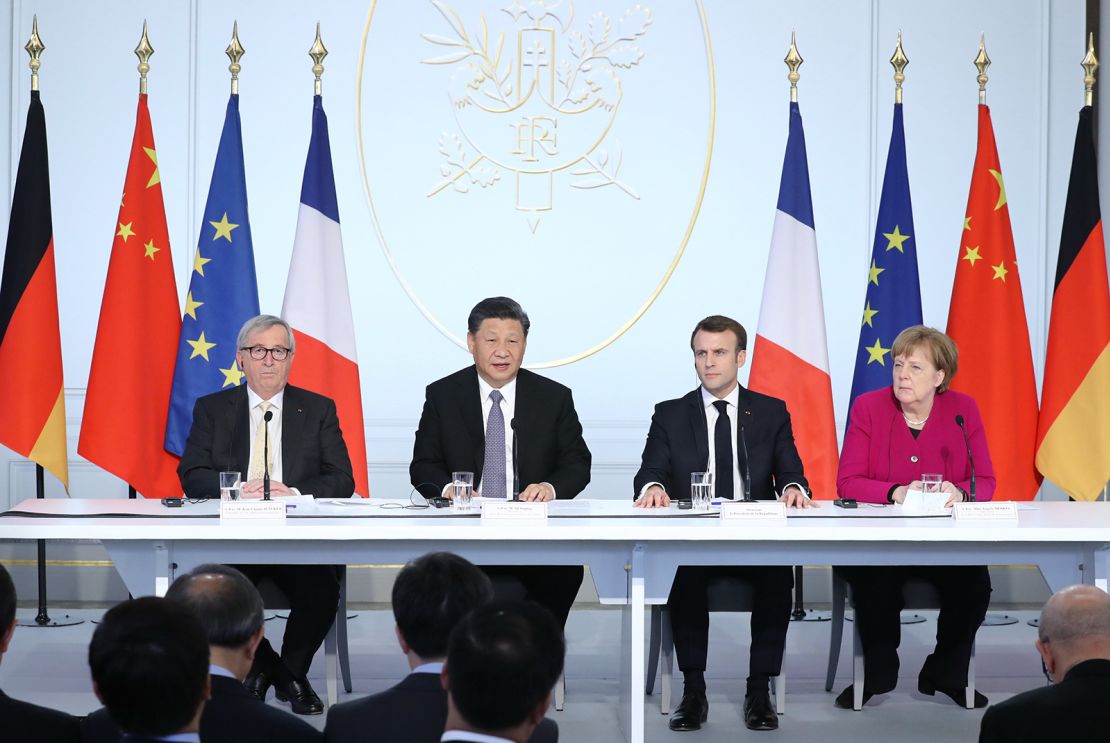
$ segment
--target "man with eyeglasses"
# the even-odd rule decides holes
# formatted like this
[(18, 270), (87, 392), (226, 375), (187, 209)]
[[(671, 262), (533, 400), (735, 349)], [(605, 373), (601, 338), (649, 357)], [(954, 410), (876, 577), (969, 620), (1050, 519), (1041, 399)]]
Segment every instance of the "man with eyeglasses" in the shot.
[[(295, 338), (287, 322), (269, 314), (248, 319), (238, 334), (236, 358), (247, 384), (198, 398), (194, 408), (192, 428), (177, 471), (184, 491), (189, 498), (218, 497), (220, 471), (243, 472), (242, 498), (262, 498), (264, 474), (269, 475), (271, 497), (306, 494), (321, 498), (350, 498), (355, 487), (352, 466), (339, 424), (334, 400), (287, 384), (295, 350)], [(248, 690), (263, 701), (271, 684), (279, 701), (288, 701), (296, 714), (322, 714), (324, 705), (307, 680), (309, 666), (333, 622), (339, 599), (339, 567), (324, 565), (236, 565), (255, 584), (267, 579), (276, 584), (290, 602), (280, 657), (264, 638), (259, 646), (252, 669), (245, 682)]]

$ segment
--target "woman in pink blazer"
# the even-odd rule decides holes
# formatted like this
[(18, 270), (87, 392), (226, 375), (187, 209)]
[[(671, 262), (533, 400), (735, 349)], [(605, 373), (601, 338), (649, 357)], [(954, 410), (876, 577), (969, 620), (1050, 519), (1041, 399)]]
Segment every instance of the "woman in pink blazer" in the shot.
[[(958, 351), (953, 341), (938, 330), (918, 325), (902, 331), (891, 346), (893, 386), (860, 395), (852, 406), (838, 471), (839, 497), (872, 503), (902, 503), (910, 489), (920, 490), (924, 474), (941, 474), (941, 490), (949, 495), (948, 505), (967, 499), (991, 500), (996, 484), (979, 409), (972, 397), (947, 389), (957, 369)], [(939, 690), (963, 705), (972, 644), (988, 607), (991, 588), (987, 566), (886, 566), (841, 568), (852, 589), (855, 616), (863, 647), (865, 675), (864, 703), (873, 695), (891, 691), (896, 686), (899, 666), (900, 614), (904, 604), (902, 586), (910, 576), (927, 580), (935, 586), (941, 598), (936, 647), (919, 672), (918, 690), (930, 696)], [(851, 685), (835, 699), (837, 707), (852, 709)], [(975, 484), (965, 442), (964, 427), (974, 460)], [(987, 698), (975, 692), (975, 707), (987, 706)]]

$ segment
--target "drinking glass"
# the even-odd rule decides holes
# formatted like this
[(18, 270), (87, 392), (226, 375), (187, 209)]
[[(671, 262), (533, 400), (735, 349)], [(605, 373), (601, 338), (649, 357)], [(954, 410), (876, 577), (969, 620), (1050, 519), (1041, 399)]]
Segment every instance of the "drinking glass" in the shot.
[(926, 473), (921, 475), (922, 489), (924, 493), (934, 493), (938, 494), (942, 492), (941, 488), (943, 480), (943, 474)]
[(693, 509), (700, 511), (708, 511), (712, 497), (713, 485), (713, 474), (710, 472), (691, 472), (691, 497)]
[(473, 482), (474, 476), (473, 472), (452, 472), (452, 492), (453, 509), (459, 511), (465, 511), (471, 509), (471, 502), (473, 491)]
[(220, 500), (225, 500), (236, 501), (240, 499), (241, 485), (241, 474), (237, 471), (223, 471), (219, 473), (220, 483)]

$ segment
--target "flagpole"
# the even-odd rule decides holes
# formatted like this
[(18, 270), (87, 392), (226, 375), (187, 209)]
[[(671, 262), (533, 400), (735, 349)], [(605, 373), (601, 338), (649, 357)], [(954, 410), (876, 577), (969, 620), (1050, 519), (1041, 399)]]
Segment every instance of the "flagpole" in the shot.
[(314, 63), (312, 69), (315, 78), (314, 95), (318, 96), (322, 96), (322, 75), (324, 71), (323, 60), (329, 54), (322, 41), (319, 20), (316, 25), (316, 36), (313, 44), (308, 53)]
[[(83, 623), (83, 620), (70, 619), (68, 615), (64, 615), (64, 619), (60, 621), (51, 619), (47, 610), (46, 551), (46, 541), (40, 538), (36, 543), (37, 553), (36, 560), (38, 603), (36, 616), (31, 623), (20, 622), (19, 626), (39, 627), (70, 626)], [(33, 93), (39, 91), (39, 70), (41, 66), (40, 56), (46, 48), (37, 31), (37, 14), (33, 18), (32, 34), (24, 48), (30, 56), (29, 67), (31, 71), (31, 89)], [(45, 470), (41, 464), (36, 464), (35, 470), (36, 482), (36, 499), (45, 500)]]

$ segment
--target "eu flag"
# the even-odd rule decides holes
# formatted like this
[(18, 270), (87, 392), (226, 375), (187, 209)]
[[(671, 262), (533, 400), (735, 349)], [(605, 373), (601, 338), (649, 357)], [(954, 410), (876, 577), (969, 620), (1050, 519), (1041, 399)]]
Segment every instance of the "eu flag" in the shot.
[(260, 313), (247, 202), (238, 94), (232, 94), (229, 100), (193, 264), (182, 324), (165, 437), (165, 448), (178, 456), (182, 455), (191, 425), (194, 403), (198, 397), (242, 383), (244, 376), (236, 363), (236, 337), (243, 322)]
[(891, 347), (894, 339), (904, 328), (923, 323), (915, 235), (908, 177), (902, 103), (894, 106), (893, 126), (879, 208), (871, 260), (869, 265), (865, 300), (855, 366), (849, 409), (858, 395), (892, 384), (892, 368)]

